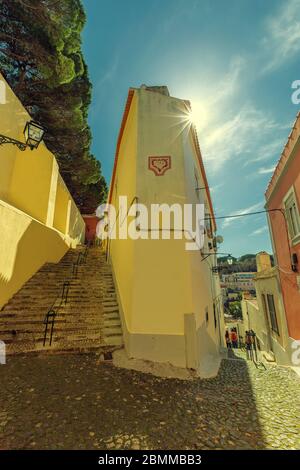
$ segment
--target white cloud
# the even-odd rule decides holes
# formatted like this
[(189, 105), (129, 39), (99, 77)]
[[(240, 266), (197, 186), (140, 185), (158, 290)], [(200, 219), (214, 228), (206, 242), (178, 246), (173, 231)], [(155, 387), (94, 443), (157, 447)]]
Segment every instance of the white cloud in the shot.
[(251, 103), (247, 103), (243, 107), (235, 116), (220, 124), (216, 123), (210, 127), (214, 130), (211, 133), (207, 132), (200, 133), (200, 141), (203, 152), (203, 157), (209, 163), (211, 172), (219, 171), (227, 161), (234, 159), (243, 159), (247, 161), (252, 161), (252, 155), (257, 155), (260, 145), (266, 145), (265, 140), (274, 138), (274, 131), (282, 130), (282, 126), (278, 123), (268, 114), (254, 107)]
[(101, 88), (103, 84), (111, 80), (115, 75), (117, 71), (119, 63), (119, 59), (117, 56), (113, 58), (113, 60), (109, 66), (107, 70), (105, 70), (104, 74), (97, 80), (96, 85), (96, 89), (97, 89)]
[(249, 180), (253, 180), (262, 176), (263, 175), (269, 175), (271, 176), (273, 174), (276, 167), (276, 165), (274, 165), (270, 167), (262, 167), (257, 169), (252, 173), (250, 173), (246, 174), (246, 178)]
[(275, 169), (275, 166), (271, 166), (273, 167), (266, 168), (262, 167), (264, 168), (259, 168), (258, 170), (258, 174), (262, 175), (265, 174), (273, 173)]
[(262, 42), (265, 52), (270, 58), (263, 70), (264, 72), (275, 70), (287, 61), (299, 54), (300, 44), (300, 0), (288, 0), (283, 2), (276, 15), (268, 18), (266, 22), (266, 33)]
[(214, 89), (214, 91), (211, 96), (208, 100), (208, 105), (211, 106), (218, 104), (219, 106), (219, 102), (226, 99), (238, 91), (240, 82), (240, 76), (246, 65), (246, 62), (244, 58), (240, 56), (236, 56), (231, 60), (229, 70), (219, 83)]
[(90, 116), (95, 117), (98, 113), (102, 105), (103, 101), (107, 95), (107, 86), (114, 77), (118, 69), (119, 63), (119, 59), (116, 55), (113, 59), (109, 66), (100, 77), (99, 77), (94, 86), (94, 90), (93, 94), (94, 96), (90, 110)]
[[(261, 210), (264, 210), (263, 203), (264, 205), (263, 201), (261, 201), (258, 203), (253, 205), (246, 208), (240, 209), (231, 213), (230, 215), (244, 215)], [(241, 221), (241, 218), (239, 217), (235, 217), (233, 218), (228, 218), (224, 219), (223, 225), (223, 229), (227, 227), (235, 221)]]
[(214, 126), (215, 120), (220, 118), (221, 114), (220, 109), (228, 106), (226, 104), (228, 100), (239, 92), (241, 80), (241, 73), (246, 67), (246, 62), (244, 58), (240, 56), (234, 56), (230, 62), (228, 71), (219, 78), (206, 78), (206, 87), (199, 93), (199, 88), (198, 86), (187, 92), (186, 88), (178, 95), (188, 94), (192, 109), (193, 121), (196, 127), (201, 133)]
[(211, 187), (210, 188), (210, 192), (213, 193), (217, 192), (220, 188), (224, 186), (225, 183), (219, 183), (221, 184), (217, 184)]
[(268, 227), (266, 226), (264, 226), (260, 228), (255, 230), (251, 233), (248, 235), (253, 236), (259, 235), (267, 231), (268, 231)]
[[(250, 164), (271, 159), (278, 160), (286, 140), (286, 135), (281, 139), (271, 140), (271, 141), (259, 147), (255, 153), (253, 157), (245, 162), (244, 166), (248, 166)], [(287, 130), (291, 128), (291, 122), (286, 127)], [(281, 127), (284, 129), (284, 126)]]

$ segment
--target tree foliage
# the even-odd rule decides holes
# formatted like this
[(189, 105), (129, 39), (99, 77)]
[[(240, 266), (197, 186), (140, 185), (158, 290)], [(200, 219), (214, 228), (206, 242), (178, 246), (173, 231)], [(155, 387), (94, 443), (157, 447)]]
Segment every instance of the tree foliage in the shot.
[(91, 85), (81, 49), (81, 32), (85, 22), (85, 14), (80, 0), (0, 0), (0, 61), (1, 71), (23, 104), (28, 110), (33, 118), (41, 123), (47, 130), (44, 140), (48, 148), (55, 154), (60, 166), (60, 171), (75, 201), (82, 211), (93, 212), (106, 195), (107, 187), (101, 172), (100, 162), (90, 153), (91, 132), (87, 122), (88, 109), (91, 99)]
[(256, 255), (254, 254), (247, 254), (245, 255), (244, 255), (239, 258), (234, 258), (233, 256), (233, 263), (232, 265), (228, 265), (227, 261), (227, 257), (218, 257), (218, 265), (222, 267), (222, 274), (228, 274), (236, 272), (255, 272), (257, 271), (256, 260)]
[(228, 307), (229, 313), (234, 319), (242, 319), (242, 313), (241, 302), (239, 301), (233, 301), (235, 302), (230, 302)]
[(254, 261), (255, 263), (256, 255), (254, 254), (244, 254), (246, 255), (242, 255), (239, 259), (239, 262), (252, 261), (252, 262)]

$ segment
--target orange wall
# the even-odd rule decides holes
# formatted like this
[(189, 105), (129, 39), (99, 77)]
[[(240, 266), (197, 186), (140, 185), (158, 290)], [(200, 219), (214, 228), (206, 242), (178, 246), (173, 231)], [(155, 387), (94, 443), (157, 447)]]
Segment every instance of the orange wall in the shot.
[[(300, 291), (297, 284), (297, 276), (300, 276), (300, 243), (292, 245), (289, 241), (283, 215), (278, 212), (270, 213), (270, 219), (278, 265), (280, 269), (280, 277), (283, 297), (289, 334), (293, 339), (300, 339)], [(300, 143), (295, 145), (295, 156), (289, 163), (272, 195), (267, 203), (267, 209), (284, 208), (283, 200), (290, 188), (294, 185), (295, 192), (297, 199), (298, 207), (300, 210)], [(290, 246), (291, 254), (297, 253), (299, 264), (298, 269), (298, 273), (291, 273), (291, 264), (289, 248), (289, 242)]]
[(86, 216), (84, 215), (82, 216), (86, 225), (85, 234), (86, 241), (87, 240), (91, 240), (95, 239), (96, 233), (96, 228), (99, 221), (99, 218), (96, 216)]

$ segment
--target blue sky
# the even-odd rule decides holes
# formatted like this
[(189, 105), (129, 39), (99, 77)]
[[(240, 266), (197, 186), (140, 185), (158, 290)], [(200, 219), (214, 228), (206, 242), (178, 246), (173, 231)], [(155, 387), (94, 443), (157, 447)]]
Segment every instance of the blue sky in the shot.
[[(128, 89), (145, 83), (149, 85), (167, 85), (172, 96), (190, 100), (193, 106), (200, 144), (217, 216), (263, 210), (265, 190), (300, 106), (291, 102), (291, 83), (300, 78), (300, 0), (88, 0), (83, 0), (87, 15), (87, 22), (83, 35), (83, 48), (93, 86), (93, 97), (89, 118), (93, 134), (93, 152), (102, 164), (103, 172), (109, 183), (113, 164), (116, 142)], [(218, 232), (225, 238), (220, 250), (236, 256), (271, 249), (265, 215), (218, 221)]]

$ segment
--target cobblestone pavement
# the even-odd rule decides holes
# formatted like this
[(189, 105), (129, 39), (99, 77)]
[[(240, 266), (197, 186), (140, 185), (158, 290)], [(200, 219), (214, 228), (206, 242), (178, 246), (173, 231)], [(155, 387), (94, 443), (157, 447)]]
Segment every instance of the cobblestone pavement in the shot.
[(185, 381), (174, 379), (164, 379), (141, 373), (118, 368), (106, 363), (100, 363), (94, 355), (64, 355), (39, 357), (27, 356), (9, 357), (7, 365), (0, 365), (0, 449), (241, 449), (245, 448), (256, 449), (263, 448), (300, 449), (299, 413), (300, 405), (299, 392), (300, 381), (298, 376), (286, 368), (270, 367), (265, 371), (256, 369), (254, 365), (241, 360), (224, 360), (218, 375), (215, 379)]

